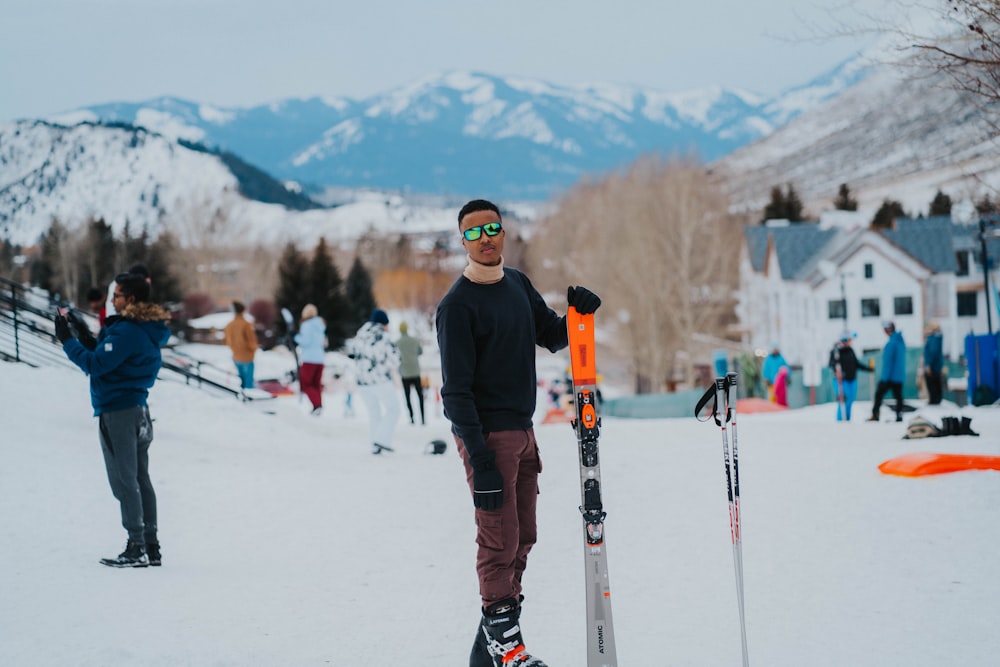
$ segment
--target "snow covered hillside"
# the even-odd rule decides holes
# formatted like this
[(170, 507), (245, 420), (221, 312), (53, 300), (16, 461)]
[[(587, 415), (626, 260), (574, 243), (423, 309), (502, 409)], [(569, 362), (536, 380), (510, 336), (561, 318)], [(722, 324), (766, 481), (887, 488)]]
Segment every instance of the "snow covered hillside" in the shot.
[[(448, 427), (433, 401), (428, 426), (398, 425), (395, 455), (371, 456), (361, 401), (355, 417), (344, 416), (344, 386), (329, 387), (323, 416), (313, 418), (294, 395), (246, 405), (162, 378), (150, 395), (155, 428), (150, 471), (159, 496), (163, 567), (115, 571), (96, 562), (121, 550), (125, 537), (105, 477), (85, 376), (75, 371), (0, 364), (4, 435), (0, 447), (0, 628), (0, 663), (7, 665), (310, 666), (465, 665), (478, 619), (472, 503)], [(996, 513), (1000, 507), (999, 472), (963, 472), (935, 477), (905, 478), (880, 475), (877, 464), (908, 451), (1000, 454), (1000, 409), (945, 406), (919, 412), (936, 421), (946, 415), (970, 415), (981, 436), (905, 441), (898, 423), (834, 423), (832, 405), (780, 413), (739, 416), (739, 428), (747, 630), (751, 664), (773, 667), (929, 667), (994, 664), (999, 651)], [(711, 667), (740, 663), (739, 629), (719, 429), (691, 419), (633, 421), (605, 418), (601, 441), (608, 551), (619, 661), (622, 665)], [(544, 465), (539, 502), (540, 538), (526, 570), (523, 627), (528, 648), (551, 665), (578, 666), (585, 663), (581, 518), (575, 436), (566, 423), (536, 427)], [(262, 374), (289, 368), (292, 360), (277, 351), (258, 354)], [(427, 455), (424, 446), (435, 437), (449, 442), (444, 456)]]

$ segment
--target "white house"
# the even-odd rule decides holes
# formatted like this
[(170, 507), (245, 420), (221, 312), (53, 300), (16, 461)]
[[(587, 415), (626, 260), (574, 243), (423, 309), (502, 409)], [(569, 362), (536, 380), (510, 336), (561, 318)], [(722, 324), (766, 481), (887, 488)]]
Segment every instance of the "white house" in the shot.
[[(966, 333), (987, 334), (986, 295), (979, 257), (979, 227), (954, 224), (949, 217), (897, 220), (894, 230), (872, 231), (865, 222), (842, 211), (817, 223), (790, 224), (782, 220), (745, 228), (740, 263), (740, 289), (738, 309), (744, 344), (765, 351), (776, 343), (789, 363), (803, 366), (805, 378), (825, 365), (830, 348), (844, 329), (857, 334), (855, 348), (858, 352), (880, 350), (886, 340), (881, 323), (892, 320), (910, 348), (923, 346), (925, 324), (933, 320), (942, 327), (946, 356), (957, 360), (962, 354)], [(1000, 258), (1000, 242), (992, 241), (986, 254)], [(997, 312), (993, 290), (995, 276), (991, 274), (990, 306)], [(992, 317), (993, 332), (1000, 328), (997, 316)]]

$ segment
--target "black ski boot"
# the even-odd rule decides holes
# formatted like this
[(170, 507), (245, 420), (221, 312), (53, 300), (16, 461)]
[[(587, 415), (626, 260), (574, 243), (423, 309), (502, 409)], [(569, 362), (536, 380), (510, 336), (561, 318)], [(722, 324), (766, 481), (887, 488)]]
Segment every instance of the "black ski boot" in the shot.
[[(510, 598), (493, 604), (485, 610), (479, 631), (486, 649), (490, 661), (484, 664), (494, 667), (546, 667), (545, 663), (529, 654), (525, 648), (519, 626), (520, 607), (516, 599)], [(473, 648), (472, 658), (476, 657), (479, 637)], [(481, 663), (470, 662), (475, 667)]]
[(120, 568), (133, 567), (147, 567), (149, 563), (146, 551), (145, 546), (129, 540), (124, 551), (115, 558), (104, 558), (100, 560), (100, 563), (107, 566)]
[(961, 423), (957, 427), (959, 431), (959, 434), (966, 435), (975, 436), (979, 436), (979, 434), (971, 429), (971, 418), (962, 416), (961, 419)]
[(476, 632), (476, 637), (470, 655), (469, 667), (493, 667), (494, 663), (487, 648), (486, 635), (484, 632), (483, 619), (480, 619)]

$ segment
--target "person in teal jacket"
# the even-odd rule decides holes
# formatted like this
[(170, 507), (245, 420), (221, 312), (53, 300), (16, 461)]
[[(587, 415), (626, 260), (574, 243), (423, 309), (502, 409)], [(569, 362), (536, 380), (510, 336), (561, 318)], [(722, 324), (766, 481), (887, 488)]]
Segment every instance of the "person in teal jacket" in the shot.
[(768, 399), (772, 402), (776, 402), (775, 382), (779, 372), (782, 367), (787, 367), (788, 365), (785, 359), (781, 354), (777, 343), (773, 343), (771, 352), (765, 359), (762, 366), (762, 375), (767, 386)]
[(891, 390), (895, 398), (896, 421), (902, 421), (903, 405), (903, 384), (905, 379), (906, 363), (906, 347), (901, 333), (896, 330), (893, 322), (885, 321), (882, 328), (889, 337), (882, 352), (880, 380), (877, 387), (871, 416), (867, 421), (878, 421), (881, 403), (885, 395)]
[(157, 514), (156, 497), (149, 475), (149, 448), (153, 438), (153, 427), (147, 403), (149, 389), (153, 386), (162, 363), (160, 348), (168, 341), (170, 334), (165, 322), (170, 320), (169, 313), (156, 304), (149, 303), (150, 287), (145, 276), (133, 272), (116, 275), (113, 296), (116, 314), (109, 317), (97, 338), (77, 328), (77, 338), (72, 334), (66, 318), (60, 314), (55, 321), (55, 331), (67, 357), (90, 377), (91, 402), (99, 424), (99, 435), (109, 483), (114, 496), (119, 501), (122, 524), (129, 535), (125, 550), (115, 558), (100, 559), (102, 564), (114, 567), (143, 567), (161, 564), (160, 547), (157, 535)]

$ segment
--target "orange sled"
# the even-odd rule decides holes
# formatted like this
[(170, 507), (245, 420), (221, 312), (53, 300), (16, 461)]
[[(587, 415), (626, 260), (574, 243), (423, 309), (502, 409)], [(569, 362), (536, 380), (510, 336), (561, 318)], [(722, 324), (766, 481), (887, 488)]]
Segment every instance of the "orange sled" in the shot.
[(1000, 456), (995, 456), (960, 454), (924, 453), (910, 453), (884, 462), (879, 465), (879, 470), (885, 474), (913, 477), (954, 472), (966, 470), (1000, 470)]

